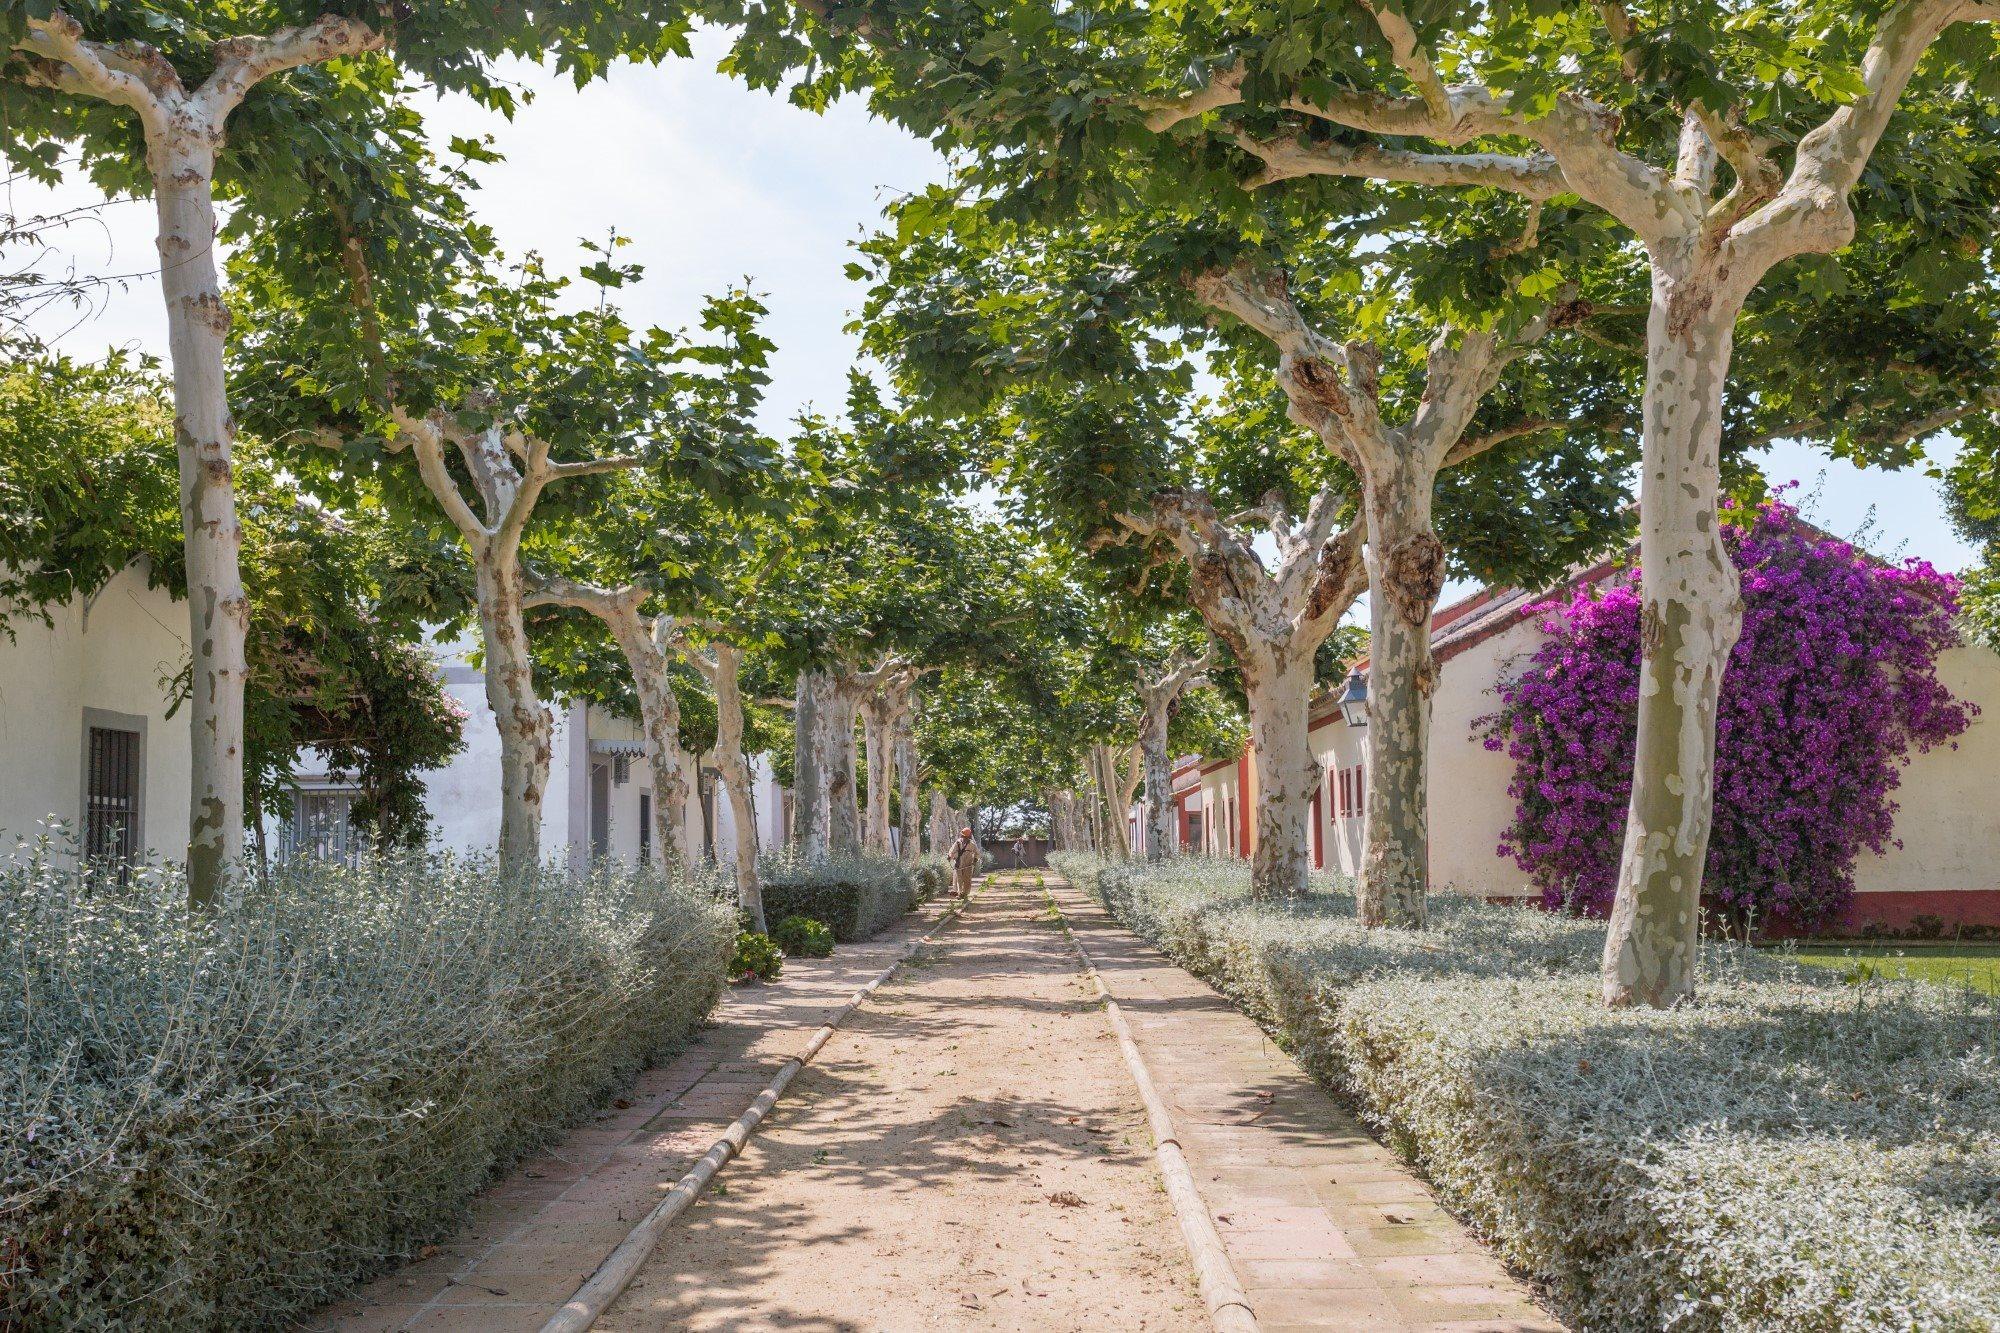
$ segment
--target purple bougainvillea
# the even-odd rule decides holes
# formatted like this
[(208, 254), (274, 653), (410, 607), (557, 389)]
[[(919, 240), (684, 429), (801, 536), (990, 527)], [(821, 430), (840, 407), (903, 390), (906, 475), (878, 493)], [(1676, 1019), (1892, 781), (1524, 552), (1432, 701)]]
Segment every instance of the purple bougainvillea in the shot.
[[(1967, 728), (1977, 709), (1954, 698), (1935, 673), (1937, 656), (1954, 642), (1959, 583), (1921, 560), (1889, 565), (1804, 523), (1794, 509), (1775, 499), (1752, 512), (1725, 513), (1724, 541), (1741, 575), (1745, 614), (1719, 701), (1714, 816), (1705, 883), (1711, 904), (1737, 920), (1779, 918), (1808, 930), (1835, 920), (1852, 898), (1856, 856), (1893, 846), (1894, 793), (1909, 754), (1949, 743)], [(1641, 599), (1634, 583), (1588, 586), (1536, 608), (1545, 640), (1498, 689), (1502, 707), (1475, 725), (1484, 745), (1513, 759), (1516, 816), (1499, 849), (1532, 874), (1547, 906), (1601, 915), (1611, 905), (1621, 850), (1635, 745)]]

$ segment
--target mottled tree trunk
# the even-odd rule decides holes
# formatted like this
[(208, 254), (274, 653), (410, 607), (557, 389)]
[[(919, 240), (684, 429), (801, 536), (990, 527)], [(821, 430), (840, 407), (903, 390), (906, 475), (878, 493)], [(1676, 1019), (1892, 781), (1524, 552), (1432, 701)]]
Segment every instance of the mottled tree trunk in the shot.
[(1147, 860), (1155, 862), (1177, 852), (1178, 821), (1172, 790), (1172, 772), (1168, 748), (1170, 727), (1181, 697), (1189, 690), (1207, 687), (1208, 651), (1197, 657), (1175, 652), (1160, 677), (1150, 680), (1142, 673), (1139, 684), (1142, 707), (1138, 748), (1148, 800), (1149, 822), (1146, 840)]
[(890, 793), (894, 779), (892, 740), (896, 703), (885, 686), (862, 704), (861, 714), (866, 770), (866, 788), (864, 846), (869, 853), (885, 857), (890, 855)]
[(174, 394), (190, 623), (190, 822), (186, 865), (191, 903), (216, 902), (231, 881), (242, 858), (244, 819), (244, 702), (248, 602), (239, 570), (242, 533), (234, 504), (232, 467), (235, 429), (226, 394), (224, 354), (229, 315), (223, 302), (214, 256), (216, 226), (212, 198), (215, 143), (192, 127), (176, 126), (175, 132), (150, 144)]
[(820, 700), (821, 722), (818, 763), (824, 779), (827, 802), (827, 843), (831, 856), (857, 856), (863, 851), (857, 797), (855, 729), (857, 700), (844, 681), (836, 678)]
[(951, 808), (942, 788), (933, 788), (931, 795), (930, 833), (932, 854), (941, 854), (956, 834)]
[(688, 792), (685, 753), (680, 743), (680, 707), (671, 685), (668, 655), (657, 637), (636, 614), (613, 621), (610, 626), (632, 673), (641, 713), (641, 724), (654, 791), (653, 813), (656, 851), (661, 863), (672, 872), (684, 872), (691, 863), (685, 839)]
[(1123, 785), (1118, 777), (1116, 751), (1110, 745), (1099, 744), (1091, 746), (1090, 765), (1095, 797), (1093, 804), (1101, 829), (1101, 845), (1107, 853), (1126, 859), (1131, 856), (1127, 811), (1119, 808), (1119, 799)]
[(1718, 523), (1721, 415), (1738, 305), (1719, 293), (1710, 274), (1678, 280), (1656, 262), (1650, 323), (1641, 478), (1640, 555), (1643, 573), (1642, 652), (1635, 765), (1622, 860), (1604, 954), (1603, 983), (1607, 1004), (1666, 1007), (1694, 994), (1701, 889), (1712, 816), (1713, 766), (1718, 696), (1727, 662), (1740, 630), (1742, 608), (1736, 572), (1721, 539)]
[(1437, 672), (1430, 645), (1430, 622), (1445, 577), (1445, 552), (1430, 523), (1435, 474), (1427, 461), (1406, 451), (1368, 480), (1366, 508), (1370, 539), (1366, 554), (1371, 587), (1365, 853), (1357, 888), (1357, 912), (1363, 925), (1420, 928), (1425, 924), (1428, 869), (1428, 737)]
[(83, 24), (58, 5), (32, 6), (8, 40), (11, 50), (33, 53), (9, 72), (28, 84), (124, 108), (133, 114), (146, 145), (146, 164), (153, 188), (172, 377), (190, 630), (190, 815), (186, 866), (190, 904), (211, 906), (224, 894), (241, 867), (245, 818), (244, 699), (248, 605), (240, 574), (241, 535), (233, 494), (234, 421), (228, 401), (224, 357), (229, 318), (218, 281), (213, 181), (228, 119), (245, 95), (264, 79), (294, 68), (381, 47), (382, 39), (358, 19), (331, 16), (261, 36), (240, 35), (214, 44), (208, 77), (191, 91), (164, 56), (139, 42), (103, 43), (86, 38)]
[(757, 859), (758, 851), (754, 794), (749, 766), (743, 751), (744, 717), (740, 686), (741, 651), (732, 645), (719, 641), (712, 646), (712, 658), (701, 668), (709, 677), (717, 701), (718, 723), (716, 754), (718, 772), (730, 800), (733, 828), (734, 859), (733, 870), (740, 906), (749, 916), (752, 929), (761, 933), (767, 930)]
[(495, 719), (501, 751), (501, 823), (499, 854), (502, 874), (516, 877), (533, 871), (539, 864), (542, 801), (547, 785), (551, 756), (552, 720), (536, 695), (528, 637), (523, 616), (524, 588), (519, 559), (509, 544), (495, 540), (482, 543), (475, 552), (477, 608), (482, 637), (485, 694)]
[(1317, 782), (1317, 767), (1309, 744), (1307, 708), (1314, 677), (1311, 654), (1299, 659), (1266, 659), (1243, 662), (1243, 676), (1249, 708), (1252, 761), (1258, 789), (1256, 799), (1256, 844), (1252, 859), (1252, 891), (1255, 896), (1267, 898), (1303, 895), (1309, 891), (1309, 848), (1311, 801)]
[(827, 822), (828, 804), (824, 769), (820, 765), (822, 718), (820, 708), (824, 694), (825, 676), (821, 671), (800, 671), (796, 684), (794, 719), (794, 824), (791, 839), (807, 860), (824, 860), (827, 854)]
[(1163, 709), (1156, 720), (1150, 709), (1142, 722), (1141, 745), (1149, 822), (1146, 844), (1146, 859), (1150, 862), (1161, 861), (1177, 851), (1177, 814), (1172, 795), (1171, 765), (1167, 747), (1167, 721)]
[(898, 715), (893, 733), (893, 747), (898, 786), (898, 807), (901, 860), (914, 862), (921, 854), (920, 833), (922, 816), (919, 777), (919, 764), (915, 728), (916, 703), (914, 697)]

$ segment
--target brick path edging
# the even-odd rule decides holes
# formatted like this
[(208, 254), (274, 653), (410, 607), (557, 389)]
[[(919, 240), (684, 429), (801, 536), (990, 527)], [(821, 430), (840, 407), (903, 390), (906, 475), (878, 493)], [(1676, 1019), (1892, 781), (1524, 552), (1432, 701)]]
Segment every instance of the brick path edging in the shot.
[(1199, 1284), (1215, 1333), (1258, 1333), (1258, 1322), (1188, 1165), (1170, 1111), (1160, 1096), (1121, 1010), (1046, 883), (1041, 883), (1042, 891), (1064, 935), (1091, 982), (1113, 1030), (1144, 1105), (1155, 1142), (1155, 1156), (1194, 1263)]

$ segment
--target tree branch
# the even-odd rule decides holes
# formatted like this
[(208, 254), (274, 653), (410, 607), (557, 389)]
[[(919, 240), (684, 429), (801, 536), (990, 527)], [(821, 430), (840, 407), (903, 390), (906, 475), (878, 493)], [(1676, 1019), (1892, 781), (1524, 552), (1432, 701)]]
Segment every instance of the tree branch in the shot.
[(1239, 59), (1230, 66), (1212, 73), (1202, 87), (1192, 92), (1167, 98), (1143, 99), (1139, 104), (1147, 127), (1156, 132), (1163, 132), (1187, 120), (1196, 118), (1213, 110), (1240, 103), (1242, 99), (1241, 86), (1247, 71), (1243, 61)]
[(1238, 145), (1264, 163), (1264, 168), (1245, 182), (1251, 190), (1293, 178), (1317, 175), (1342, 176), (1441, 186), (1497, 188), (1540, 202), (1570, 189), (1554, 158), (1493, 153), (1433, 154), (1369, 145), (1343, 145), (1312, 143), (1299, 136), (1261, 140), (1239, 132), (1232, 137)]
[(1636, 53), (1632, 47), (1634, 28), (1626, 7), (1620, 0), (1599, 0), (1597, 7), (1606, 27), (1607, 33), (1620, 56), (1622, 66), (1629, 81), (1636, 81), (1642, 76)]
[(152, 48), (138, 48), (121, 54), (108, 44), (83, 40), (81, 23), (60, 8), (45, 18), (27, 20), (27, 34), (14, 47), (40, 59), (27, 67), (27, 83), (128, 107), (138, 114), (149, 138), (165, 129), (168, 104), (179, 97), (182, 88), (177, 72), (155, 51), (149, 60), (137, 52)]
[(1456, 466), (1490, 449), (1519, 438), (1548, 431), (1568, 431), (1607, 429), (1632, 425), (1636, 420), (1630, 412), (1610, 412), (1569, 418), (1528, 418), (1478, 435), (1464, 436), (1447, 452), (1443, 467)]
[(1385, 8), (1375, 0), (1361, 0), (1362, 5), (1371, 13), (1389, 46), (1392, 59), (1416, 87), (1433, 122), (1440, 125), (1450, 124), (1454, 114), (1450, 95), (1419, 42), (1414, 28), (1402, 12)]
[(231, 38), (215, 44), (215, 70), (191, 99), (212, 127), (220, 129), (228, 116), (256, 84), (273, 75), (292, 68), (381, 49), (385, 43), (382, 35), (358, 19), (328, 14), (308, 24), (280, 29), (266, 36)]
[(550, 463), (545, 468), (547, 480), (557, 480), (580, 477), (636, 468), (643, 466), (644, 460), (638, 456), (622, 455), (569, 463)]
[[(1987, 412), (2000, 412), (2000, 384), (1982, 389), (1963, 402), (1854, 433), (1856, 441), (1867, 446), (1892, 446), (1921, 440), (1962, 420)], [(1838, 418), (1818, 416), (1801, 419), (1755, 435), (1730, 441), (1731, 447), (1739, 449), (1759, 448), (1780, 440), (1814, 438), (1850, 420), (1844, 415)]]
[(1311, 640), (1315, 649), (1368, 586), (1368, 574), (1363, 555), (1365, 520), (1357, 514), (1353, 522), (1336, 537), (1326, 542), (1321, 549), (1315, 580), (1299, 622), (1300, 633)]
[(632, 584), (612, 589), (563, 576), (531, 573), (528, 578), (528, 589), (524, 598), (524, 607), (564, 606), (588, 611), (608, 619), (610, 615), (628, 612), (635, 614), (648, 592), (643, 586)]
[(476, 546), (490, 539), (493, 534), (475, 515), (450, 475), (444, 459), (441, 434), (433, 423), (417, 422), (410, 432), (410, 445), (417, 459), (420, 473), (427, 487), (445, 510), (447, 516), (463, 535)]
[(1290, 418), (1318, 434), (1353, 466), (1361, 466), (1361, 453), (1387, 443), (1380, 418), (1378, 383), (1379, 357), (1368, 343), (1337, 344), (1311, 328), (1290, 296), (1284, 275), (1274, 270), (1255, 271), (1240, 267), (1214, 270), (1194, 277), (1191, 285), (1199, 300), (1236, 318), (1274, 343), (1280, 351), (1279, 379), (1287, 394)]
[(1791, 173), (1774, 198), (1733, 224), (1727, 239), (1736, 259), (1759, 275), (1780, 260), (1802, 252), (1829, 252), (1847, 243), (1855, 225), (1847, 197), (1859, 180), (1923, 54), (1944, 30), (1959, 21), (2000, 21), (2000, 4), (1967, 0), (1904, 0), (1882, 16), (1862, 62), (1863, 95), (1838, 109), (1799, 140)]

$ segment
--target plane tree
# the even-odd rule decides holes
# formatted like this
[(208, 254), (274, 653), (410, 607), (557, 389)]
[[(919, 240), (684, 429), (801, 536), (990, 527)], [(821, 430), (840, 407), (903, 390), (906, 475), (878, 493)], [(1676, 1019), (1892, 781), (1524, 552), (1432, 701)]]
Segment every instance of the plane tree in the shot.
[[(671, 466), (640, 467), (609, 476), (577, 506), (553, 516), (526, 544), (525, 611), (561, 608), (579, 615), (529, 618), (538, 667), (564, 692), (580, 691), (637, 718), (653, 783), (653, 843), (666, 866), (685, 869), (694, 857), (685, 840), (690, 786), (681, 697), (693, 671), (714, 686), (714, 657), (737, 648), (718, 646), (705, 658), (689, 650), (690, 629), (711, 629), (720, 609), (751, 605), (744, 570), (768, 524), (788, 503), (791, 479), (773, 445), (759, 434), (754, 419), (763, 397), (771, 344), (758, 329), (764, 306), (749, 292), (735, 291), (706, 302), (700, 320), (706, 338), (679, 351), (686, 368), (678, 414), (665, 424), (682, 446), (699, 437), (705, 450), (732, 450), (743, 465), (706, 485), (692, 485), (683, 471)], [(734, 691), (715, 695), (718, 762), (739, 817), (747, 809), (751, 791), (739, 752), (745, 718)], [(638, 268), (610, 263), (616, 245), (602, 247), (598, 278), (621, 284), (641, 278)], [(745, 905), (761, 904), (753, 856), (736, 869)], [(618, 661), (605, 681), (605, 663), (592, 640), (608, 634)], [(738, 835), (754, 831), (754, 821), (738, 818)]]
[[(552, 721), (537, 692), (525, 616), (532, 593), (529, 556), (540, 534), (597, 505), (616, 474), (647, 472), (689, 486), (723, 492), (751, 485), (770, 460), (767, 444), (744, 430), (714, 392), (718, 369), (756, 374), (765, 346), (738, 336), (755, 318), (755, 303), (739, 292), (716, 298), (706, 307), (703, 334), (630, 326), (609, 295), (640, 275), (601, 258), (583, 270), (584, 292), (532, 255), (510, 264), (479, 228), (464, 228), (464, 257), (435, 272), (413, 272), (395, 231), (356, 229), (356, 262), (300, 270), (280, 257), (287, 233), (275, 228), (239, 253), (233, 270), (250, 320), (234, 358), (246, 405), (274, 438), (291, 444), (299, 465), (337, 493), (366, 477), (401, 513), (443, 513), (471, 559), (486, 694), (501, 741), (501, 863), (508, 874), (539, 863), (541, 806), (548, 778)], [(328, 320), (321, 289), (299, 290), (300, 277), (331, 285), (351, 319)], [(398, 265), (396, 283), (379, 280), (388, 265)]]
[(1787, 282), (1791, 260), (1841, 252), (1887, 218), (1925, 217), (1942, 252), (1991, 235), (1991, 217), (1953, 203), (1990, 174), (1993, 105), (2000, 92), (1993, 0), (1907, 0), (1857, 7), (1824, 1), (1703, 8), (1609, 0), (1514, 5), (1284, 4), (1195, 8), (1117, 3), (1075, 12), (1023, 4), (795, 4), (749, 7), (737, 64), (753, 81), (793, 84), (808, 103), (846, 86), (866, 89), (872, 106), (968, 161), (974, 178), (1038, 215), (1151, 206), (1245, 208), (1249, 193), (1270, 191), (1337, 215), (1349, 208), (1347, 182), (1396, 182), (1473, 201), (1494, 195), (1593, 212), (1615, 227), (1646, 272), (1640, 526), (1647, 623), (1635, 770), (1620, 880), (1602, 969), (1606, 1003), (1666, 1006), (1692, 995), (1704, 851), (1710, 826), (1716, 697), (1742, 615), (1737, 581), (1718, 532), (1724, 394), (1740, 317), (1774, 269)]
[[(1265, 893), (1305, 891), (1310, 801), (1318, 783), (1304, 716), (1323, 642), (1371, 584), (1371, 852), (1362, 883), (1363, 917), (1372, 924), (1422, 924), (1428, 803), (1424, 764), (1432, 683), (1428, 624), (1449, 563), (1432, 511), (1444, 468), (1463, 475), (1445, 500), (1482, 573), (1528, 576), (1594, 553), (1618, 528), (1626, 354), (1578, 335), (1603, 301), (1583, 281), (1617, 292), (1624, 275), (1603, 269), (1592, 234), (1530, 214), (1499, 234), (1412, 205), (1333, 230), (1296, 227), (1273, 215), (1259, 244), (1198, 217), (1052, 228), (1009, 222), (996, 207), (955, 206), (936, 193), (905, 206), (898, 226), (865, 247), (875, 266), (871, 343), (937, 411), (995, 415), (1030, 516), (1101, 552), (1137, 548), (1136, 585), (1167, 563), (1228, 653), (1249, 704), (1259, 823), (1256, 882)], [(1277, 568), (1267, 570), (1259, 539), (1275, 547)]]
[[(619, 55), (656, 60), (685, 51), (692, 9), (682, 0), (546, 5), (507, 0), (475, 7), (435, 0), (386, 6), (366, 0), (107, 0), (6, 0), (0, 9), (0, 149), (15, 168), (49, 182), (74, 173), (116, 197), (150, 197), (154, 203), (173, 397), (192, 655), (189, 882), (192, 901), (211, 902), (231, 875), (243, 848), (245, 639), (250, 606), (241, 575), (242, 535), (232, 473), (237, 425), (223, 365), (232, 316), (217, 263), (218, 244), (300, 212), (323, 181), (376, 172), (373, 125), (407, 78), (511, 111), (517, 100), (512, 82), (492, 69), (503, 57), (549, 60), (581, 82), (597, 76)], [(374, 195), (370, 205), (393, 210), (398, 194)], [(217, 214), (220, 203), (234, 206), (226, 225)]]
[[(918, 841), (919, 771), (914, 728), (919, 683), (949, 662), (974, 657), (1013, 612), (1009, 591), (1019, 552), (964, 505), (969, 455), (961, 429), (910, 415), (859, 373), (852, 375), (843, 416), (804, 415), (788, 443), (798, 498), (770, 572), (777, 641), (773, 667), (793, 676), (797, 807), (793, 837), (806, 855), (887, 853), (894, 791), (906, 848)], [(854, 747), (856, 724), (862, 725), (868, 787), (864, 793)]]

